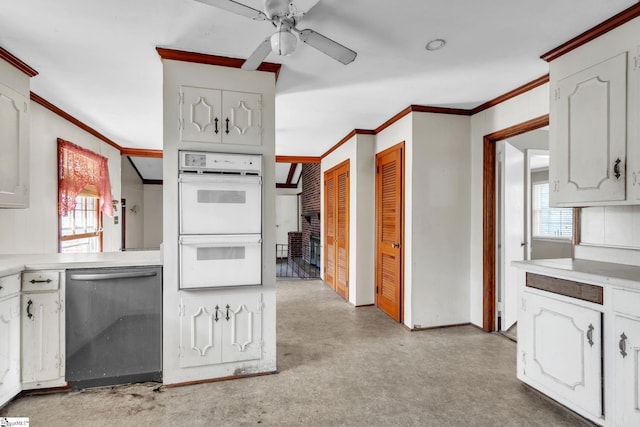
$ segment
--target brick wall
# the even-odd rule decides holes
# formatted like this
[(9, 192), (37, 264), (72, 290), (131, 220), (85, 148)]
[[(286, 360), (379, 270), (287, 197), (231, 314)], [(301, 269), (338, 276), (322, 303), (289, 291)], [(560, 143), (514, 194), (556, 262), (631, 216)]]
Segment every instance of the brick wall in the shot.
[(320, 222), (321, 172), (320, 164), (303, 164), (301, 177), (302, 183), (301, 206), (301, 213), (303, 216), (301, 220), (302, 242), (303, 247), (306, 248), (305, 253), (306, 261), (309, 261), (310, 236), (320, 237)]

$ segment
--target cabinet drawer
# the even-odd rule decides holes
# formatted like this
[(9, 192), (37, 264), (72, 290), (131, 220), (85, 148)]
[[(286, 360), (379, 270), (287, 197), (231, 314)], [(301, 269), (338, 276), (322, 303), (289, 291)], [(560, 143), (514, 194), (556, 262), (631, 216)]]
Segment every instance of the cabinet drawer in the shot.
[(0, 299), (6, 296), (16, 293), (20, 291), (20, 274), (19, 273), (12, 275), (8, 276), (0, 277)]
[(22, 290), (27, 292), (32, 291), (55, 290), (59, 289), (59, 279), (60, 273), (57, 271), (42, 271), (40, 272), (24, 272), (22, 278)]
[(617, 289), (613, 289), (613, 307), (614, 311), (632, 316), (640, 317), (640, 292), (636, 292)]

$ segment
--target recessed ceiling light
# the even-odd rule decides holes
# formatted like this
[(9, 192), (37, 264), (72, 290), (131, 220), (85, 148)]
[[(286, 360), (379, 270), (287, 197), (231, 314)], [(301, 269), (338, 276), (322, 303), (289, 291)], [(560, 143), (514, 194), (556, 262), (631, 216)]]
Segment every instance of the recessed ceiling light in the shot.
[(428, 42), (425, 47), (427, 51), (435, 51), (443, 48), (446, 44), (446, 40), (438, 38), (439, 39), (434, 39)]

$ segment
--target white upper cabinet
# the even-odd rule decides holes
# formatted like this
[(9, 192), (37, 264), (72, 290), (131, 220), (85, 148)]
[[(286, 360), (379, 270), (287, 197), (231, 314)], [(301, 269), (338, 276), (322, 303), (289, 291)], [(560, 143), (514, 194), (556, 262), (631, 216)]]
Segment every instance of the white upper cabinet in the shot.
[(640, 19), (635, 19), (575, 49), (553, 59), (550, 64), (550, 204), (556, 206), (588, 206), (638, 204), (640, 200), (640, 46)]
[(601, 202), (624, 201), (626, 197), (626, 174), (627, 80), (627, 53), (625, 52), (571, 75), (557, 82), (555, 88), (552, 87), (552, 106), (550, 158), (550, 200), (553, 205), (587, 205), (591, 202)]
[(261, 125), (262, 103), (260, 94), (239, 92), (188, 86), (181, 86), (178, 101), (180, 105), (180, 140), (184, 142), (201, 142), (219, 144), (219, 143), (239, 145), (261, 145), (262, 129)]
[(0, 83), (0, 142), (0, 208), (25, 208), (29, 206), (29, 103), (25, 96), (10, 88)]

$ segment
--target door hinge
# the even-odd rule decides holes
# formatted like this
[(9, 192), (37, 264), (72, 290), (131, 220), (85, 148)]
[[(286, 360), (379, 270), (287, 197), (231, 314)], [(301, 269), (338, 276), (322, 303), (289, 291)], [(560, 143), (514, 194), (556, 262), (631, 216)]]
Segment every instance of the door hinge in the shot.
[(184, 126), (184, 119), (178, 119), (178, 130), (183, 130)]
[(559, 100), (560, 98), (560, 89), (558, 88), (557, 87), (554, 91), (554, 100)]
[(379, 292), (379, 288), (377, 284), (375, 289), (376, 293), (377, 295)]
[(376, 166), (376, 173), (379, 173), (380, 171), (380, 167), (378, 166)]
[(178, 104), (180, 105), (184, 104), (184, 94), (181, 92), (179, 92), (178, 95)]

